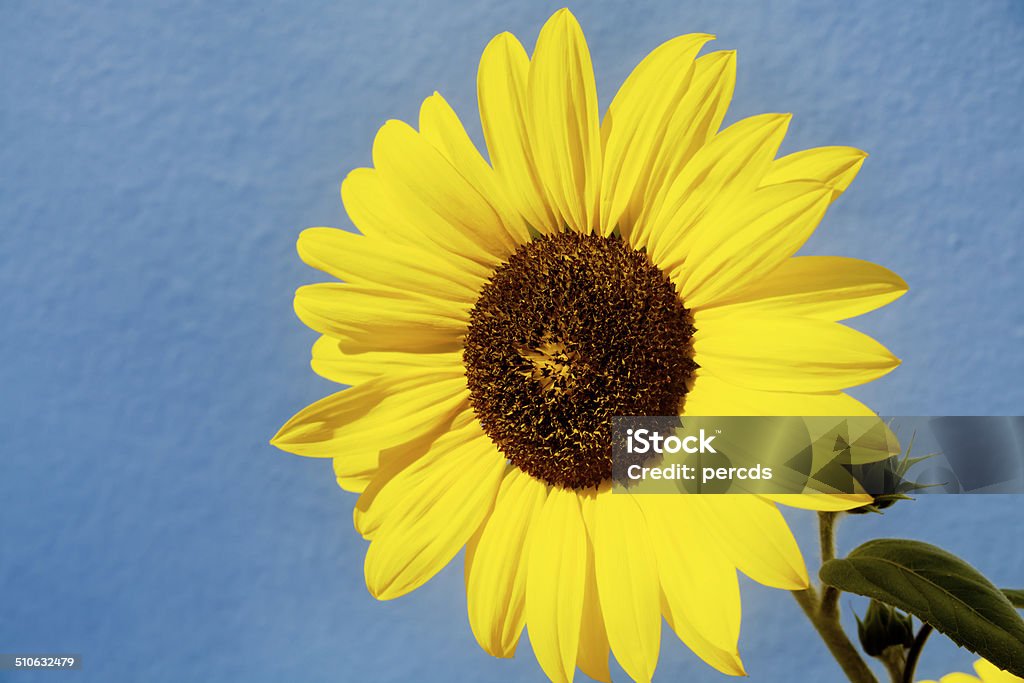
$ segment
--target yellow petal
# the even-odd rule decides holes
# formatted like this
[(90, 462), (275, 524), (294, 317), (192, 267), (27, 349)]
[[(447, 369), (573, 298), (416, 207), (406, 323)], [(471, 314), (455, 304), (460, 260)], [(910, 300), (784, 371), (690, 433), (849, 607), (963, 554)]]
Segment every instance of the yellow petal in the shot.
[(940, 683), (991, 683), (988, 680), (975, 678), (975, 677), (965, 673), (955, 672), (942, 677)]
[(462, 365), (462, 352), (432, 353), (412, 353), (385, 351), (380, 352), (374, 351), (350, 354), (344, 352), (338, 339), (324, 335), (317, 339), (312, 348), (311, 368), (318, 374), (327, 379), (341, 384), (356, 385), (386, 374), (397, 374), (411, 371), (428, 370), (452, 370), (458, 372)]
[(530, 531), (526, 610), (529, 635), (535, 656), (546, 674), (555, 683), (573, 681), (580, 637), (587, 569), (587, 537), (576, 492), (554, 487)]
[(493, 206), (457, 171), (443, 154), (407, 124), (392, 120), (381, 126), (373, 145), (373, 160), (386, 194), (395, 205), (395, 210), (403, 213), (407, 224), (417, 230), (420, 238), (453, 253), (463, 255), (484, 265), (494, 266), (515, 250), (517, 243), (508, 233)]
[(724, 650), (736, 652), (740, 633), (741, 609), (739, 586), (734, 565), (724, 555), (712, 538), (705, 519), (696, 515), (693, 508), (700, 502), (696, 496), (678, 495), (643, 495), (635, 497), (644, 513), (653, 546), (656, 550), (661, 589), (673, 612), (682, 615), (707, 641)]
[(611, 649), (623, 669), (636, 681), (651, 681), (658, 660), (661, 628), (658, 565), (643, 515), (636, 501), (631, 495), (607, 493), (596, 497), (594, 547), (597, 581), (601, 607)]
[(541, 30), (529, 68), (527, 90), (529, 101), (527, 120), (533, 158), (541, 185), (562, 224), (582, 233), (590, 232), (596, 223), (601, 174), (601, 145), (596, 88), (590, 54), (582, 31), (574, 16), (565, 8), (556, 12)]
[(456, 555), (490, 513), (506, 462), (495, 451), (490, 441), (480, 432), (476, 438), (449, 450), (436, 448), (398, 475), (388, 486), (404, 490), (405, 494), (396, 503), (395, 513), (388, 516), (374, 536), (365, 559), (364, 571), (368, 589), (379, 600), (389, 600), (411, 592), (430, 579)]
[[(581, 626), (581, 631), (577, 663), (578, 668), (588, 676), (604, 683), (611, 683), (609, 664), (610, 647), (601, 609), (596, 577), (596, 570), (592, 543), (588, 543), (587, 577)], [(586, 520), (588, 502), (585, 496), (580, 497)]]
[(469, 622), (477, 641), (484, 650), (495, 657), (512, 657), (526, 622), (525, 605), (528, 555), (524, 552), (532, 519), (539, 514), (546, 497), (546, 487), (518, 469), (510, 466), (501, 484), (493, 512), (474, 538), (467, 545), (465, 574)]
[(348, 174), (341, 185), (341, 193), (343, 204), (350, 219), (360, 232), (369, 237), (407, 244), (414, 244), (420, 248), (431, 248), (442, 254), (448, 253), (421, 237), (418, 229), (408, 223), (408, 218), (391, 198), (381, 179), (381, 174), (374, 169), (366, 168), (356, 168)]
[(481, 196), (485, 197), (498, 213), (506, 230), (516, 243), (528, 242), (529, 234), (518, 212), (513, 210), (509, 204), (505, 192), (494, 171), (482, 157), (463, 127), (455, 112), (438, 92), (423, 101), (420, 111), (420, 134), (440, 151)]
[(748, 284), (757, 281), (774, 270), (799, 249), (816, 228), (829, 205), (830, 191), (826, 185), (810, 181), (796, 181), (759, 189), (744, 199), (743, 207), (726, 216), (724, 212), (718, 213), (717, 229), (704, 229), (692, 242), (689, 258), (674, 274), (681, 295), (688, 306), (699, 308), (707, 306)]
[[(393, 191), (385, 181), (386, 175), (373, 168), (357, 168), (350, 172), (343, 181), (341, 188), (342, 200), (350, 219), (363, 235), (374, 240), (385, 240), (390, 243), (398, 243), (429, 254), (431, 259), (449, 263), (452, 269), (458, 268), (471, 275), (483, 273), (487, 277), (490, 272), (489, 257), (481, 257), (479, 250), (474, 248), (464, 253), (452, 248), (457, 242), (447, 243), (425, 232), (422, 223), (422, 210), (417, 211), (418, 204), (407, 205), (395, 200)], [(450, 228), (443, 228), (443, 232), (448, 232)], [(473, 261), (474, 256), (481, 262)], [(480, 265), (487, 261), (487, 266)]]
[(694, 515), (713, 537), (733, 565), (752, 579), (767, 586), (789, 590), (803, 590), (809, 585), (809, 579), (801, 552), (788, 526), (775, 505), (756, 496), (744, 494), (692, 496)]
[(694, 340), (695, 358), (704, 371), (728, 382), (753, 389), (798, 392), (829, 392), (871, 381), (889, 372), (899, 365), (899, 360), (880, 344), (866, 335), (834, 322), (805, 318), (774, 316), (728, 316), (716, 317), (699, 313), (695, 317), (697, 330)]
[(527, 125), (526, 91), (530, 59), (514, 35), (504, 33), (495, 37), (486, 47), (480, 61), (477, 82), (478, 98), (483, 132), (492, 164), (501, 183), (505, 188), (513, 204), (535, 230), (545, 234), (558, 230), (557, 220), (546, 203), (543, 188), (535, 170)]
[(670, 184), (664, 195), (641, 220), (638, 230), (649, 236), (646, 241), (651, 260), (667, 272), (682, 264), (690, 253), (692, 242), (707, 233), (714, 233), (721, 227), (713, 220), (719, 211), (735, 210), (736, 200), (756, 188), (783, 139), (791, 117), (787, 114), (765, 114), (741, 120), (718, 134), (697, 152)]
[(475, 301), (480, 288), (490, 275), (489, 271), (473, 262), (455, 257), (443, 258), (436, 253), (388, 240), (368, 237), (333, 228), (316, 227), (304, 230), (299, 237), (296, 249), (304, 262), (341, 280), (359, 284), (367, 284), (429, 295), (439, 299), (471, 303)]
[[(980, 659), (975, 662), (974, 667), (977, 673), (984, 683), (1020, 683), (1024, 680), (1006, 671), (1000, 669), (990, 662), (984, 659)], [(942, 683), (947, 683), (944, 678)]]
[(461, 348), (461, 340), (467, 326), (471, 304), (446, 301), (370, 286), (335, 283), (324, 283), (300, 287), (296, 292), (294, 303), (295, 312), (302, 322), (316, 331), (339, 339), (345, 351), (356, 353), (363, 350), (419, 352), (433, 352), (454, 351)]
[(836, 320), (851, 318), (881, 307), (902, 296), (907, 290), (907, 285), (899, 276), (885, 268), (870, 262), (851, 258), (828, 256), (801, 256), (787, 259), (772, 272), (715, 303), (712, 307), (739, 316), (748, 313), (790, 315)]
[(832, 189), (832, 200), (844, 192), (856, 176), (868, 154), (853, 147), (831, 146), (805, 150), (785, 156), (773, 162), (768, 172), (762, 181), (763, 185), (782, 183), (797, 180), (815, 180), (826, 184)]
[(802, 393), (753, 390), (724, 381), (704, 371), (698, 371), (697, 379), (685, 398), (683, 413), (696, 416), (782, 416), (786, 415), (809, 416), (872, 416), (876, 414), (862, 403), (842, 392)]
[(612, 101), (601, 125), (604, 155), (600, 226), (603, 234), (610, 234), (631, 203), (639, 201), (647, 194), (647, 186), (659, 148), (669, 143), (666, 139), (668, 124), (687, 91), (695, 69), (693, 60), (703, 45), (714, 37), (706, 34), (691, 34), (674, 38), (655, 49), (633, 70)]
[(669, 121), (662, 144), (656, 149), (646, 195), (633, 201), (627, 213), (620, 222), (624, 234), (636, 248), (647, 245), (643, 234), (634, 234), (632, 224), (651, 207), (660, 205), (672, 182), (698, 151), (717, 133), (728, 108), (734, 89), (736, 70), (735, 51), (718, 51), (695, 60), (693, 76), (683, 97)]
[(714, 645), (705, 639), (687, 620), (683, 615), (673, 612), (672, 607), (662, 594), (662, 612), (667, 622), (679, 638), (696, 654), (709, 665), (722, 673), (733, 676), (745, 676), (746, 674), (738, 652), (725, 650)]
[[(371, 481), (362, 489), (353, 511), (353, 522), (356, 529), (364, 538), (372, 539), (386, 518), (398, 509), (397, 503), (407, 494), (407, 489), (401, 482), (394, 486), (390, 486), (394, 479), (431, 451), (449, 452), (480, 437), (480, 431), (473, 412), (468, 403), (454, 412), (443, 417), (433, 427), (416, 437), (397, 445), (380, 451), (378, 468), (372, 473)], [(335, 468), (337, 472), (339, 459), (335, 458)], [(409, 484), (409, 478), (401, 481)]]
[(774, 494), (762, 496), (767, 499), (780, 504), (801, 509), (817, 511), (845, 511), (873, 503), (872, 495), (863, 494)]
[(464, 378), (453, 372), (439, 372), (433, 371), (378, 378), (323, 398), (300, 411), (283, 425), (270, 443), (290, 453), (314, 457), (372, 457), (375, 461), (377, 451), (395, 445), (426, 431), (444, 416), (468, 403), (468, 393)]

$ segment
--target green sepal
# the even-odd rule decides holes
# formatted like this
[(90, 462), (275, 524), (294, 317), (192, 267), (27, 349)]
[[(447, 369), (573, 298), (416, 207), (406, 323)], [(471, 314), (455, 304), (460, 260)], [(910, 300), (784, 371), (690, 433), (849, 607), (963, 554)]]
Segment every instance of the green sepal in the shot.
[(872, 599), (863, 621), (856, 615), (858, 626), (858, 636), (863, 649), (869, 656), (880, 657), (889, 647), (909, 648), (914, 640), (914, 635), (912, 618), (889, 605)]

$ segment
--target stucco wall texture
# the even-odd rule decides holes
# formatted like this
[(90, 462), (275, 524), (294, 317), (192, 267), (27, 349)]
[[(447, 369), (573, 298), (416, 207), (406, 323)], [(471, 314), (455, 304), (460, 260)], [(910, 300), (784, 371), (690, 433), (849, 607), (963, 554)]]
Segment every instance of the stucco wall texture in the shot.
[[(465, 617), (461, 560), (411, 597), (377, 604), (362, 586), (363, 542), (351, 528), (352, 495), (336, 489), (329, 463), (299, 459), (273, 450), (266, 441), (292, 412), (334, 389), (308, 369), (308, 348), (315, 336), (291, 314), (294, 287), (320, 279), (293, 252), (298, 230), (311, 225), (349, 226), (336, 190), (348, 169), (368, 164), (374, 131), (388, 118), (414, 120), (421, 99), (438, 89), (480, 140), (474, 93), (477, 58), (490, 36), (511, 29), (529, 45), (556, 3), (444, 2), (51, 2), (0, 4), (0, 321), (0, 651), (72, 651), (85, 657), (78, 681), (534, 681), (543, 676), (525, 643), (513, 661), (492, 660), (475, 645)], [(651, 3), (582, 2), (572, 7), (588, 35), (604, 106), (635, 63), (660, 42), (683, 32), (717, 33), (716, 47), (739, 50), (739, 76), (729, 121), (764, 111), (795, 112), (784, 152), (825, 144), (851, 144), (872, 153), (854, 187), (836, 203), (805, 252), (870, 258), (902, 274), (912, 291), (896, 304), (854, 322), (905, 359), (898, 371), (854, 393), (884, 414), (1021, 414), (1024, 401), (1021, 235), (1024, 228), (1024, 2), (865, 1), (847, 3), (665, 0)], [(1001, 585), (1024, 585), (1020, 496), (933, 497), (849, 522), (840, 531), (841, 551), (877, 535), (921, 538), (963, 554)], [(840, 674), (787, 594), (745, 582), (741, 651), (754, 681), (839, 680)], [(659, 673), (662, 681), (723, 680), (665, 631)], [(968, 666), (974, 657), (934, 637), (919, 673), (931, 677)], [(813, 555), (813, 515), (793, 512), (789, 517), (809, 557)], [(0, 673), (3, 681), (55, 680), (64, 674)]]

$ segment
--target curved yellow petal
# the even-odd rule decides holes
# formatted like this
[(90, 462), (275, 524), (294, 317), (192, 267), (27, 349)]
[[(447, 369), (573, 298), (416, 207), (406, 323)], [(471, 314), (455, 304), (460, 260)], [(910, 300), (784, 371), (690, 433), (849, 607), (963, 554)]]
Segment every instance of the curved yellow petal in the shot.
[(511, 209), (504, 190), (494, 171), (483, 158), (473, 143), (455, 112), (439, 93), (435, 92), (432, 96), (425, 99), (420, 110), (420, 131), (422, 136), (435, 146), (472, 186), (490, 203), (499, 214), (505, 229), (516, 243), (525, 243), (530, 237), (519, 213)]
[[(795, 415), (802, 416), (875, 416), (874, 411), (852, 397), (842, 392), (816, 393), (798, 393), (751, 390), (722, 380), (701, 370), (685, 401), (683, 413), (691, 415), (716, 416), (746, 415), (755, 416)], [(871, 497), (857, 494), (827, 495), (783, 495), (765, 497), (790, 506), (816, 510), (846, 510), (870, 503)]]
[[(983, 683), (1021, 683), (1024, 679), (1006, 671), (1000, 669), (990, 662), (984, 659), (980, 659), (975, 662), (974, 667), (978, 675), (981, 679)], [(942, 683), (947, 683), (944, 678)]]
[(995, 683), (984, 679), (980, 679), (965, 673), (955, 672), (942, 677), (940, 683)]
[(872, 495), (866, 494), (773, 494), (763, 496), (764, 498), (777, 503), (796, 508), (815, 511), (845, 511), (873, 503)]
[(506, 464), (483, 433), (479, 432), (477, 438), (460, 444), (450, 450), (435, 448), (393, 479), (388, 488), (397, 487), (405, 493), (396, 503), (396, 513), (388, 515), (374, 536), (366, 555), (364, 569), (367, 587), (378, 600), (389, 600), (411, 592), (433, 577), (458, 553), (490, 513)]
[(526, 608), (529, 636), (535, 655), (543, 670), (554, 683), (573, 681), (579, 646), (587, 570), (587, 537), (576, 492), (554, 487), (530, 530)]
[(846, 190), (855, 178), (868, 155), (860, 149), (841, 146), (830, 146), (809, 149), (787, 155), (773, 162), (762, 181), (763, 185), (782, 183), (797, 180), (815, 180), (830, 186), (833, 200)]
[(744, 494), (692, 496), (694, 516), (713, 537), (733, 565), (753, 580), (768, 586), (788, 590), (803, 590), (809, 585), (809, 579), (801, 552), (788, 526), (775, 505), (756, 496)]
[(368, 237), (335, 228), (316, 227), (307, 229), (300, 234), (297, 244), (297, 251), (304, 262), (343, 281), (416, 292), (444, 300), (473, 303), (482, 285), (491, 274), (488, 270), (472, 262), (440, 256), (436, 253), (388, 240)]
[(597, 582), (601, 608), (611, 650), (622, 667), (635, 681), (650, 681), (654, 673), (660, 649), (661, 619), (657, 561), (644, 517), (635, 499), (631, 495), (606, 493), (595, 498), (594, 552)]
[[(450, 226), (441, 225), (441, 237), (424, 231), (440, 219), (435, 215), (424, 223), (422, 205), (415, 203), (408, 205), (396, 200), (393, 184), (388, 182), (388, 175), (375, 168), (356, 168), (347, 175), (341, 185), (341, 197), (348, 216), (361, 233), (369, 238), (407, 246), (430, 254), (430, 258), (449, 262), (451, 268), (464, 270), (469, 275), (489, 275), (493, 258), (482, 254), (477, 246), (463, 252), (455, 246), (465, 246), (465, 240), (458, 239), (446, 241), (443, 237), (453, 231)], [(392, 122), (399, 128), (409, 128), (399, 122)], [(441, 153), (434, 150), (435, 157)]]
[(642, 495), (636, 497), (644, 514), (652, 544), (656, 551), (661, 589), (673, 612), (682, 615), (707, 641), (724, 650), (736, 652), (740, 633), (741, 609), (739, 586), (734, 565), (725, 556), (711, 537), (704, 518), (697, 516), (693, 508), (700, 503), (697, 496), (679, 495)]
[(383, 485), (408, 464), (428, 451), (431, 444), (447, 431), (452, 424), (453, 418), (471, 412), (468, 403), (460, 405), (450, 414), (442, 416), (435, 425), (408, 440), (390, 447), (381, 449), (371, 444), (358, 451), (352, 451), (332, 459), (336, 481), (343, 490), (360, 493), (354, 513), (354, 517), (358, 517), (358, 504), (374, 495), (373, 491)]
[(458, 351), (467, 326), (471, 304), (446, 301), (378, 287), (337, 283), (322, 283), (300, 287), (295, 293), (294, 310), (301, 321), (315, 331), (337, 338), (345, 352), (356, 353), (365, 350), (419, 352)]
[(529, 58), (519, 41), (511, 33), (503, 33), (492, 39), (483, 52), (480, 62), (477, 79), (478, 100), (483, 131), (491, 162), (500, 181), (513, 204), (535, 230), (545, 234), (560, 229), (558, 222), (545, 200), (544, 191), (536, 171), (528, 132), (526, 94), (529, 66)]
[(419, 236), (419, 230), (408, 222), (408, 218), (391, 198), (382, 181), (380, 173), (371, 168), (358, 168), (351, 171), (344, 179), (341, 186), (341, 195), (344, 207), (350, 219), (360, 232), (369, 237), (377, 239), (383, 239), (402, 244), (413, 244), (420, 248), (432, 248), (442, 255), (448, 253)]
[(663, 143), (656, 149), (645, 196), (634, 200), (620, 222), (623, 234), (635, 248), (646, 246), (646, 236), (643, 230), (633, 231), (633, 224), (637, 222), (642, 229), (647, 221), (639, 219), (652, 208), (660, 205), (672, 183), (697, 152), (718, 132), (732, 97), (736, 75), (735, 51), (716, 51), (695, 60), (693, 76), (666, 129)]
[(803, 256), (786, 259), (775, 270), (706, 308), (718, 309), (723, 313), (742, 315), (747, 313), (804, 316), (836, 321), (851, 318), (884, 306), (903, 295), (908, 289), (906, 283), (892, 271), (870, 262), (857, 259), (831, 256)]
[(869, 382), (889, 372), (899, 365), (899, 360), (880, 344), (868, 336), (838, 323), (808, 318), (773, 316), (721, 316), (703, 315), (698, 311), (694, 341), (695, 359), (703, 371), (735, 384), (753, 389), (800, 392), (828, 392)]
[(379, 451), (407, 440), (427, 430), (444, 416), (468, 403), (468, 391), (464, 378), (454, 371), (423, 371), (409, 374), (377, 378), (326, 397), (304, 408), (285, 423), (270, 442), (277, 447), (294, 454), (315, 457), (347, 457), (351, 454), (367, 457), (366, 453)]
[(541, 31), (530, 63), (527, 87), (528, 102), (527, 121), (533, 158), (540, 183), (562, 224), (582, 233), (589, 233), (596, 225), (601, 174), (601, 144), (596, 87), (591, 59), (584, 35), (574, 16), (566, 9), (560, 9), (548, 20)]
[(786, 415), (809, 416), (872, 416), (876, 414), (861, 402), (842, 392), (804, 393), (755, 390), (739, 386), (699, 370), (693, 386), (686, 396), (683, 408), (683, 414), (699, 416), (782, 416)]
[[(394, 486), (390, 486), (394, 479), (431, 451), (449, 452), (479, 437), (480, 431), (473, 412), (468, 403), (440, 419), (433, 427), (412, 439), (380, 451), (378, 469), (373, 472), (369, 484), (362, 489), (353, 511), (353, 523), (356, 530), (366, 539), (372, 539), (386, 518), (399, 509), (397, 504), (407, 493), (406, 485), (411, 480), (404, 479)], [(335, 468), (337, 472), (339, 459), (335, 457)]]
[(695, 69), (694, 60), (701, 47), (714, 37), (706, 34), (691, 34), (673, 38), (655, 49), (633, 70), (615, 96), (601, 124), (604, 160), (602, 169), (600, 226), (602, 234), (609, 235), (631, 204), (641, 200), (648, 192), (647, 184), (659, 149), (667, 144), (666, 135), (669, 122), (687, 91)]
[(787, 114), (765, 114), (741, 120), (719, 133), (700, 149), (673, 180), (666, 191), (643, 217), (637, 229), (646, 236), (646, 243), (651, 260), (667, 273), (685, 262), (690, 254), (693, 242), (708, 232), (714, 234), (720, 228), (714, 219), (718, 212), (735, 210), (737, 198), (748, 194), (756, 188), (783, 139), (791, 117)]
[(462, 353), (458, 351), (441, 353), (412, 353), (388, 351), (370, 351), (362, 353), (346, 353), (342, 348), (342, 343), (337, 339), (323, 334), (313, 343), (311, 357), (311, 368), (319, 375), (334, 382), (347, 385), (357, 385), (383, 375), (432, 370), (440, 371), (451, 370), (458, 373), (462, 368)]
[(661, 607), (664, 617), (677, 636), (696, 654), (705, 662), (722, 673), (733, 676), (743, 676), (747, 675), (737, 650), (725, 650), (714, 645), (705, 639), (688, 621), (682, 614), (673, 611), (672, 607), (662, 593)]
[(524, 550), (533, 518), (539, 514), (547, 495), (544, 485), (516, 468), (510, 467), (504, 477), (496, 499), (494, 511), (467, 546), (465, 575), (469, 621), (476, 640), (485, 651), (496, 657), (513, 657), (526, 620), (525, 606), (527, 573), (527, 554)]
[(705, 307), (739, 289), (748, 283), (755, 282), (774, 270), (797, 251), (811, 235), (824, 215), (830, 200), (830, 189), (825, 185), (810, 181), (795, 181), (759, 189), (744, 199), (742, 208), (727, 215), (723, 211), (718, 214), (716, 229), (705, 229), (693, 240), (689, 259), (673, 273), (682, 298), (691, 309)]
[(403, 122), (392, 120), (382, 126), (373, 143), (373, 160), (386, 194), (395, 205), (395, 210), (404, 213), (406, 223), (418, 231), (420, 238), (453, 253), (463, 255), (483, 265), (494, 266), (514, 251), (518, 244), (506, 230), (498, 212), (458, 171), (444, 155), (419, 133)]
[[(581, 625), (580, 643), (577, 658), (577, 667), (588, 676), (604, 683), (611, 683), (611, 678), (609, 664), (610, 646), (601, 608), (596, 578), (596, 570), (592, 543), (588, 543), (587, 576)], [(581, 505), (586, 519), (588, 501), (581, 497)]]
[[(874, 411), (852, 397), (842, 392), (820, 393), (799, 393), (750, 390), (725, 381), (704, 372), (698, 376), (693, 388), (686, 396), (683, 414), (709, 416), (769, 416), (786, 415), (809, 416), (875, 416)], [(785, 494), (765, 497), (790, 506), (816, 510), (847, 510), (872, 502), (871, 497), (858, 494), (802, 495)]]

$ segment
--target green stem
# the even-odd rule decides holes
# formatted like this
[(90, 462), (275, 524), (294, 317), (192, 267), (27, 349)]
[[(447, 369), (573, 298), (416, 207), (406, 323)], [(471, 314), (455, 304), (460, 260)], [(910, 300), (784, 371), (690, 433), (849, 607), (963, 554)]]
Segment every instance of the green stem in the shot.
[(818, 512), (819, 524), (819, 539), (821, 551), (821, 558), (823, 563), (835, 558), (835, 526), (838, 514), (836, 512)]
[[(846, 634), (841, 625), (838, 605), (839, 591), (826, 585), (819, 600), (815, 588), (811, 585), (807, 590), (793, 592), (794, 597), (849, 680), (853, 683), (877, 683), (877, 680)], [(836, 513), (822, 512), (819, 516), (819, 537), (821, 548), (822, 563), (835, 558), (835, 529)]]
[[(819, 512), (819, 539), (822, 564), (835, 558), (836, 554), (835, 537), (835, 530), (838, 514), (834, 512)], [(834, 615), (838, 621), (838, 607), (840, 591), (832, 586), (824, 585), (821, 603), (821, 610), (824, 614)]]
[(904, 649), (900, 646), (891, 646), (884, 651), (881, 655), (877, 657), (885, 666), (889, 674), (892, 683), (903, 683), (906, 662)]
[(903, 683), (913, 683), (917, 663), (924, 645), (933, 629), (931, 625), (927, 624), (923, 624), (908, 652), (907, 659), (903, 675)]
[(877, 683), (877, 680), (843, 630), (836, 615), (826, 615), (821, 612), (821, 605), (816, 596), (813, 587), (803, 591), (794, 591), (793, 595), (848, 678), (853, 683)]

